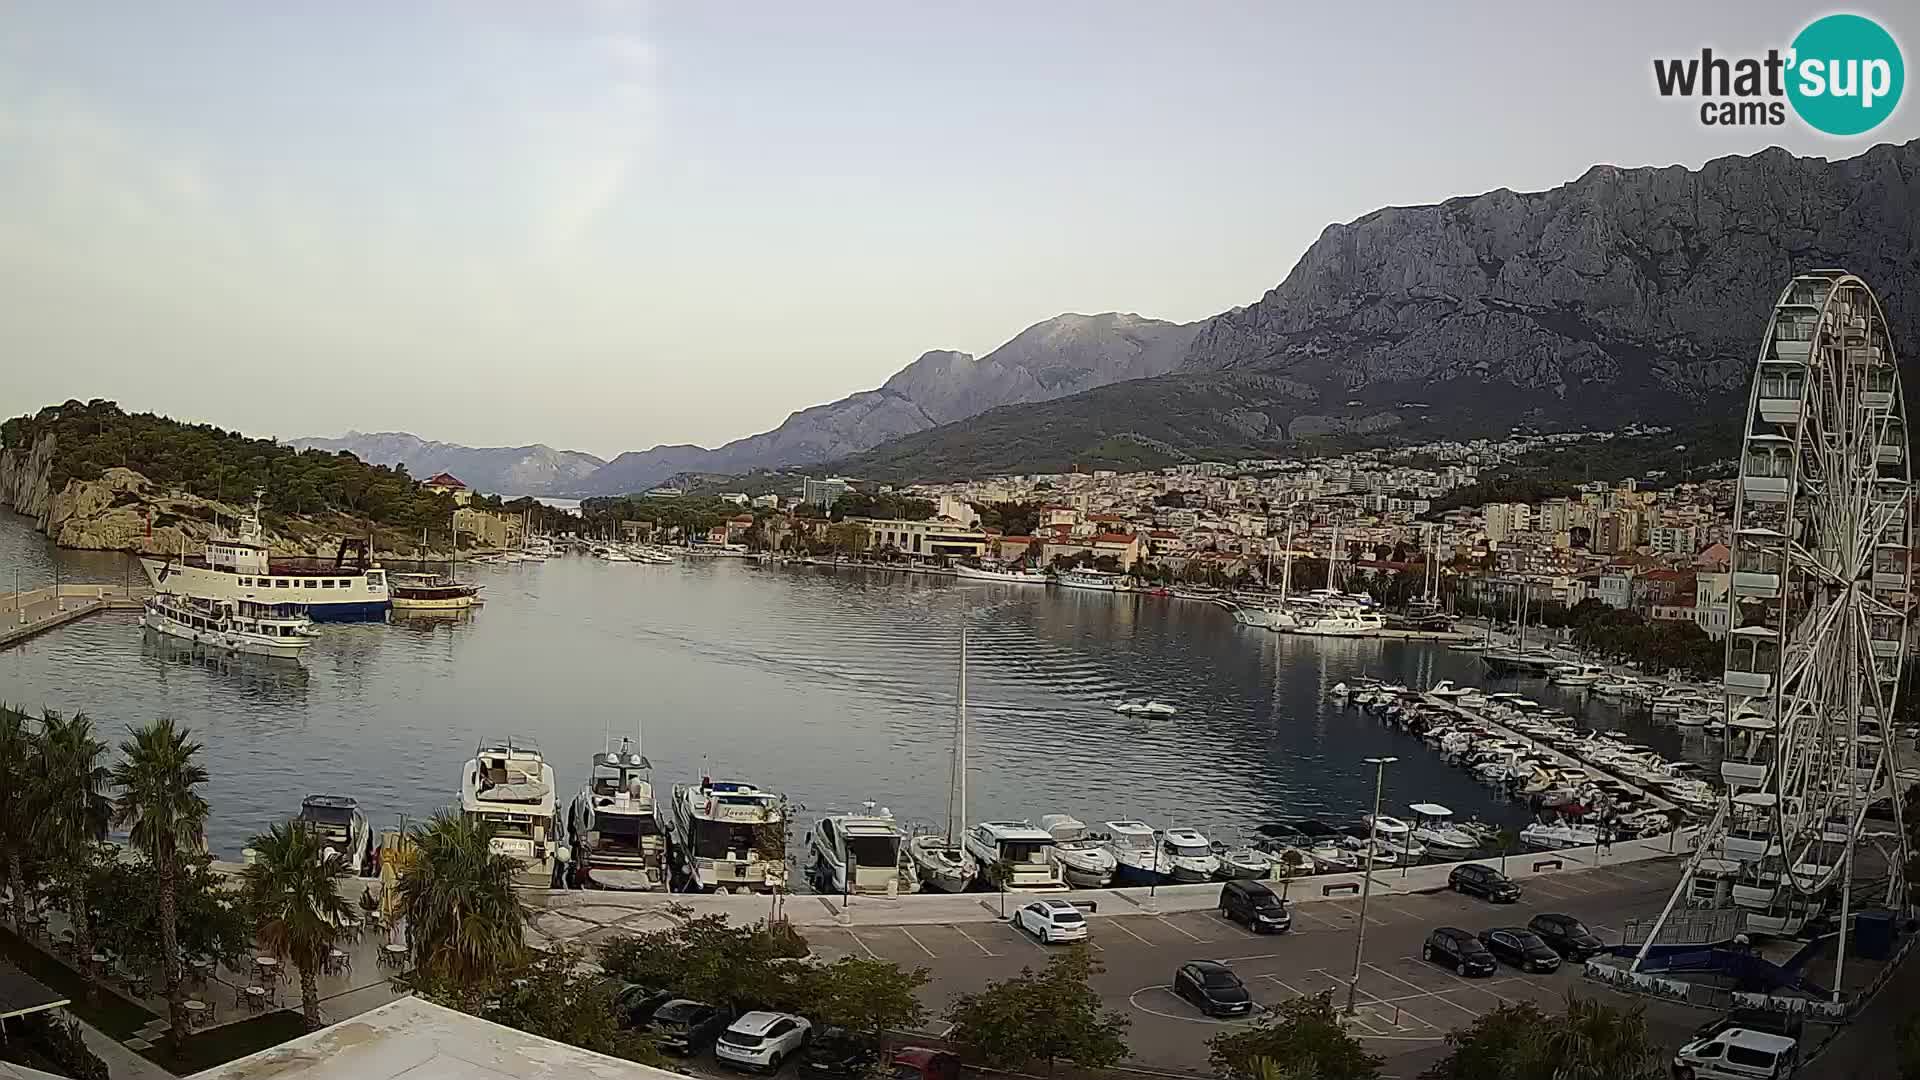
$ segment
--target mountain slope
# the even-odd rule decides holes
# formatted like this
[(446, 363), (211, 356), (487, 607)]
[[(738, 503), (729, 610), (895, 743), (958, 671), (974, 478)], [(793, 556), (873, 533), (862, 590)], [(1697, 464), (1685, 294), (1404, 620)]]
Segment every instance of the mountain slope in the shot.
[(1793, 272), (1839, 265), (1863, 276), (1881, 297), (1899, 345), (1912, 356), (1920, 341), (1920, 142), (1876, 147), (1852, 159), (1797, 158), (1780, 149), (1712, 161), (1699, 170), (1597, 166), (1575, 181), (1541, 193), (1497, 191), (1431, 206), (1384, 209), (1324, 231), (1283, 282), (1254, 304), (1218, 316), (1202, 325), (1177, 371), (1167, 377), (1010, 409), (882, 445), (835, 466), (854, 473), (902, 480), (1032, 470), (1082, 460), (1114, 439), (1145, 437), (1172, 451), (1277, 449), (1304, 438), (1333, 435), (1371, 440), (1499, 433), (1513, 425), (1618, 427), (1629, 421), (1682, 421), (1722, 413), (1737, 424), (1747, 376), (1773, 302)]
[(809, 465), (863, 451), (888, 440), (967, 418), (1001, 405), (1048, 400), (1121, 381), (1165, 374), (1182, 359), (1199, 324), (1175, 324), (1124, 313), (1093, 315), (1064, 314), (1031, 326), (983, 358), (952, 351), (928, 351), (878, 388), (794, 413), (774, 430), (730, 442), (712, 451), (682, 444), (620, 455), (580, 486), (585, 493), (612, 494), (644, 490), (682, 472), (731, 473), (793, 465)]
[(404, 465), (411, 476), (421, 480), (441, 472), (449, 472), (476, 490), (507, 495), (551, 495), (570, 491), (606, 464), (604, 460), (585, 452), (556, 450), (543, 444), (506, 448), (478, 448), (424, 440), (412, 434), (399, 432), (365, 433), (350, 431), (341, 438), (307, 438), (291, 440), (286, 444), (298, 449), (312, 448), (330, 452), (347, 451), (369, 464), (393, 466)]

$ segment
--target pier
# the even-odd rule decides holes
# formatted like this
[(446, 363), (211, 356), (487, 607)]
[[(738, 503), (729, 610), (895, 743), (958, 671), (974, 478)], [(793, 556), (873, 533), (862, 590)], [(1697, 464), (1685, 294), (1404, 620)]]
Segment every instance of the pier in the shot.
[(63, 584), (10, 593), (0, 593), (0, 649), (5, 649), (21, 641), (103, 610), (141, 610), (145, 590), (110, 584)]
[(1423, 693), (1420, 698), (1423, 704), (1487, 728), (1503, 738), (1528, 744), (1541, 754), (1551, 756), (1557, 767), (1578, 769), (1588, 773), (1602, 775), (1642, 793), (1653, 809), (1667, 815), (1671, 826), (1677, 827), (1689, 814), (1657, 791), (1639, 782), (1619, 775), (1604, 766), (1589, 762), (1509, 728), (1480, 712)]

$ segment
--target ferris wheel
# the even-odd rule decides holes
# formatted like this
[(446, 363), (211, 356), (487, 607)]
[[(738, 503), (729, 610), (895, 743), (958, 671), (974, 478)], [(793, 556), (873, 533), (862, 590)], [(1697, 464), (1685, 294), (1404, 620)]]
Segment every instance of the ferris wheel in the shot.
[[(1684, 900), (1690, 907), (1745, 908), (1745, 927), (1762, 934), (1794, 934), (1817, 913), (1851, 907), (1857, 858), (1865, 846), (1877, 851), (1870, 877), (1886, 881), (1888, 904), (1897, 900), (1906, 856), (1889, 722), (1900, 684), (1911, 582), (1908, 560), (1912, 504), (1905, 417), (1892, 338), (1879, 302), (1862, 280), (1839, 269), (1797, 275), (1783, 290), (1766, 327), (1751, 390), (1735, 506), (1725, 676), (1728, 742), (1720, 773), (1728, 789), (1659, 924)], [(1868, 819), (1869, 807), (1891, 800), (1894, 825)]]

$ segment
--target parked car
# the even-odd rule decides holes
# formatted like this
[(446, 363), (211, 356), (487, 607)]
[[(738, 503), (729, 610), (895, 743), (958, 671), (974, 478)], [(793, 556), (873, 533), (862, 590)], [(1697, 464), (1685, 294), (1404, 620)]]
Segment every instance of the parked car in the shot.
[(1561, 956), (1530, 930), (1514, 927), (1483, 930), (1478, 938), (1496, 958), (1524, 971), (1546, 973), (1557, 971), (1561, 964)]
[(1569, 915), (1557, 913), (1546, 913), (1534, 917), (1528, 924), (1528, 928), (1559, 954), (1570, 961), (1581, 962), (1605, 949), (1604, 943), (1577, 919)]
[(1017, 910), (1016, 919), (1017, 926), (1046, 944), (1087, 940), (1088, 928), (1084, 915), (1072, 904), (1064, 900), (1048, 899), (1028, 904)]
[(1234, 880), (1224, 884), (1219, 901), (1219, 910), (1224, 917), (1242, 924), (1255, 933), (1265, 932), (1280, 933), (1291, 929), (1291, 914), (1289, 906), (1264, 883), (1251, 880)]
[(864, 1080), (872, 1075), (874, 1065), (880, 1055), (879, 1043), (873, 1036), (828, 1026), (817, 1033), (803, 1053), (799, 1070), (802, 1076), (824, 1080)]
[(1495, 868), (1476, 863), (1464, 863), (1454, 868), (1449, 875), (1449, 888), (1458, 893), (1479, 896), (1494, 902), (1509, 903), (1518, 901), (1523, 893), (1520, 886)]
[(628, 984), (619, 991), (614, 1000), (614, 1011), (622, 1027), (639, 1028), (647, 1026), (659, 1008), (673, 1000), (676, 996), (670, 991), (657, 991), (639, 984)]
[(892, 1058), (892, 1080), (959, 1080), (962, 1071), (960, 1058), (952, 1052), (914, 1046), (898, 1048)]
[(1682, 1046), (1673, 1059), (1671, 1072), (1676, 1080), (1774, 1080), (1791, 1075), (1798, 1065), (1799, 1048), (1797, 1039), (1744, 1028), (1729, 1028), (1705, 1039), (1693, 1040)]
[(1177, 970), (1172, 987), (1175, 994), (1197, 1006), (1205, 1014), (1211, 1016), (1238, 1016), (1251, 1014), (1253, 1004), (1251, 995), (1241, 980), (1227, 965), (1214, 961), (1194, 961), (1183, 965)]
[(798, 1015), (765, 1011), (752, 1011), (742, 1015), (723, 1031), (714, 1045), (715, 1059), (722, 1063), (770, 1072), (777, 1071), (786, 1058), (802, 1050), (808, 1042), (812, 1029), (811, 1021)]
[(1422, 949), (1422, 958), (1429, 962), (1454, 969), (1461, 976), (1489, 975), (1497, 971), (1498, 963), (1484, 944), (1467, 931), (1451, 927), (1442, 927), (1432, 931)]
[(654, 1033), (656, 1043), (662, 1051), (678, 1055), (693, 1055), (712, 1043), (726, 1027), (731, 1019), (731, 1012), (720, 1007), (687, 999), (676, 998), (659, 1007), (653, 1014), (648, 1027)]

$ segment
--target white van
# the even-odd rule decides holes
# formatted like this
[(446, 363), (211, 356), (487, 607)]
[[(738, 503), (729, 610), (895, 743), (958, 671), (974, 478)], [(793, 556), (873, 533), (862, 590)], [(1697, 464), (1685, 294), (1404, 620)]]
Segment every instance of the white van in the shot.
[(1730, 1028), (1683, 1046), (1673, 1060), (1673, 1076), (1678, 1080), (1780, 1080), (1791, 1075), (1798, 1063), (1798, 1042), (1793, 1038), (1741, 1028)]

